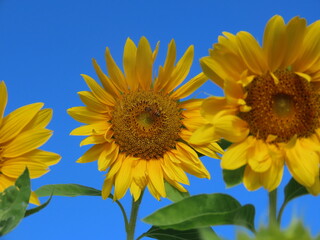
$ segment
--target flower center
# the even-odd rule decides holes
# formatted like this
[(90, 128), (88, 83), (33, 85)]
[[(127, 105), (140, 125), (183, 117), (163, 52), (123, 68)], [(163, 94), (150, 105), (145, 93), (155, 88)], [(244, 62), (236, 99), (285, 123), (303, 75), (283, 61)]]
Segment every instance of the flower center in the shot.
[(275, 80), (269, 75), (256, 77), (247, 87), (247, 96), (246, 101), (247, 105), (251, 107), (251, 111), (239, 113), (239, 117), (248, 122), (250, 130), (250, 134), (260, 139), (266, 140), (269, 135), (276, 135), (277, 139), (273, 142), (288, 142), (295, 134), (299, 137), (307, 137), (313, 134), (316, 129), (320, 127), (319, 119), (320, 115), (320, 100), (319, 95), (315, 90), (311, 83), (294, 73), (288, 70), (279, 70), (274, 73), (280, 82), (275, 83)]
[(294, 112), (294, 104), (293, 99), (291, 96), (284, 94), (276, 94), (278, 95), (274, 95), (272, 99), (272, 108), (275, 113), (280, 117), (284, 117), (288, 116), (292, 113)]
[(120, 151), (132, 156), (147, 159), (157, 159), (163, 157), (163, 154), (169, 150), (174, 148), (176, 142), (179, 138), (179, 134), (182, 126), (181, 118), (182, 118), (178, 102), (172, 99), (167, 95), (150, 91), (138, 91), (125, 94), (122, 98), (115, 106), (112, 116), (112, 128), (114, 132), (114, 137), (116, 142), (120, 147)]

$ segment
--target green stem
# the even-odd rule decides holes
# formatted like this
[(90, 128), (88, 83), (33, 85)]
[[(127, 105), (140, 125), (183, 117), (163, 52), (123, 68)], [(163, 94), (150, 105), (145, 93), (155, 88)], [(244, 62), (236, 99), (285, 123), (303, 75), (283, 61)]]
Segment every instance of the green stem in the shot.
[(281, 223), (282, 215), (285, 208), (286, 204), (283, 203), (280, 209), (278, 214), (277, 221), (278, 225), (282, 224)]
[(124, 208), (121, 203), (117, 200), (114, 202), (116, 202), (120, 209), (122, 213), (124, 219), (125, 227), (126, 231), (127, 231), (129, 223), (128, 221), (128, 217), (127, 216)]
[(128, 226), (128, 228), (126, 228), (127, 236), (127, 240), (134, 240), (134, 236), (136, 224), (136, 222), (138, 214), (139, 207), (141, 203), (143, 195), (143, 193), (142, 191), (140, 198), (136, 201), (135, 202), (133, 196), (132, 199), (132, 205), (131, 209), (130, 220)]
[(278, 226), (277, 217), (276, 219), (277, 211), (277, 189), (273, 190), (274, 191), (269, 192), (269, 226), (270, 228), (276, 226)]

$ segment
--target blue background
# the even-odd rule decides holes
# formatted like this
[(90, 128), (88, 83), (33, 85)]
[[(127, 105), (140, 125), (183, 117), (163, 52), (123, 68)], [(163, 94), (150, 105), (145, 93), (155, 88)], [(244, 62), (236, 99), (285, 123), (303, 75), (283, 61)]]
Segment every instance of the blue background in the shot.
[[(9, 101), (6, 114), (23, 105), (35, 102), (44, 102), (45, 106), (54, 110), (53, 120), (48, 127), (54, 131), (54, 135), (42, 149), (59, 153), (64, 157), (59, 164), (51, 167), (51, 172), (40, 178), (32, 181), (33, 190), (45, 184), (76, 183), (101, 189), (104, 173), (98, 171), (96, 163), (80, 164), (74, 162), (86, 151), (86, 147), (79, 148), (81, 137), (69, 136), (69, 132), (80, 124), (67, 115), (66, 109), (82, 105), (76, 93), (88, 89), (79, 74), (84, 73), (96, 78), (91, 62), (91, 58), (96, 58), (101, 66), (105, 66), (104, 57), (105, 46), (109, 47), (116, 61), (121, 65), (123, 47), (127, 37), (131, 38), (137, 43), (141, 36), (146, 36), (154, 47), (157, 41), (161, 41), (157, 64), (163, 63), (166, 52), (167, 45), (173, 37), (176, 41), (180, 58), (189, 45), (195, 44), (195, 59), (189, 78), (201, 72), (198, 59), (208, 54), (208, 50), (224, 30), (233, 33), (244, 30), (253, 34), (257, 39), (261, 40), (265, 25), (269, 18), (276, 14), (282, 15), (286, 21), (297, 15), (305, 17), (309, 24), (319, 19), (320, 0), (294, 1), (268, 1), (164, 0), (160, 1), (146, 0), (104, 0), (91, 1), (67, 0), (30, 0), (26, 1), (8, 0), (0, 0), (0, 80), (5, 80), (9, 93)], [(98, 197), (54, 197), (49, 206), (39, 213), (24, 219), (18, 227), (3, 239), (9, 240), (30, 239), (34, 240), (73, 239), (111, 239), (120, 240), (125, 239), (123, 221), (118, 207), (110, 199), (105, 201)], [(268, 215), (267, 204), (267, 193), (263, 189), (250, 193), (241, 185), (227, 190), (222, 180), (219, 160), (204, 157), (203, 161), (211, 173), (211, 180), (190, 177), (191, 184), (188, 188), (191, 194), (222, 192), (233, 195), (243, 204), (251, 203), (256, 206), (256, 222), (257, 226), (265, 223)], [(305, 196), (291, 202), (284, 214), (284, 222), (283, 226), (287, 226), (292, 217), (301, 217), (314, 234), (319, 233), (320, 225), (320, 206), (319, 197)], [(145, 217), (157, 209), (168, 204), (168, 200), (164, 199), (159, 202), (146, 193), (143, 200), (139, 218)], [(213, 83), (209, 82), (198, 90), (196, 97), (205, 97), (209, 94), (222, 94)], [(237, 230), (244, 230), (239, 227), (223, 226), (214, 228), (218, 234), (232, 240)], [(138, 221), (136, 236), (148, 230), (148, 225)], [(283, 199), (283, 187), (290, 177), (287, 172), (280, 187), (279, 202)], [(131, 199), (128, 193), (122, 200), (127, 209), (130, 205)]]

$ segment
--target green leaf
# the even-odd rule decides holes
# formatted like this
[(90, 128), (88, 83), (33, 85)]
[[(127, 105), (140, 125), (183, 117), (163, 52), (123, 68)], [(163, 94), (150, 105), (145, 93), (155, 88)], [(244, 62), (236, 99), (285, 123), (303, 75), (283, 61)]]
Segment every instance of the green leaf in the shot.
[(219, 144), (221, 148), (225, 150), (226, 149), (232, 144), (232, 143), (224, 139), (220, 139), (217, 143)]
[[(149, 229), (149, 231), (144, 234), (143, 235), (143, 236), (153, 238), (160, 240), (201, 240), (206, 239), (215, 240), (219, 240), (219, 239), (214, 233), (213, 231), (209, 232), (210, 236), (211, 237), (207, 236), (205, 239), (202, 234), (198, 231), (200, 229), (194, 229), (182, 231), (180, 231), (172, 229), (162, 229), (158, 227), (153, 226), (153, 227)], [(209, 228), (204, 228), (207, 229)]]
[(291, 179), (284, 189), (284, 194), (285, 194), (284, 198), (284, 202), (283, 202), (281, 207), (279, 211), (278, 218), (278, 222), (281, 222), (282, 215), (285, 208), (289, 201), (293, 200), (293, 199), (304, 195), (309, 194), (309, 193), (305, 187), (300, 184), (293, 178), (291, 178)]
[(298, 181), (297, 183), (293, 177), (286, 186), (284, 190), (285, 196), (284, 200), (284, 204), (286, 204), (290, 201), (297, 197), (302, 196), (308, 194), (308, 192), (306, 188), (298, 183)]
[(202, 228), (198, 228), (197, 230), (199, 233), (199, 235), (201, 240), (220, 240), (220, 238), (218, 236), (211, 227), (206, 227)]
[(30, 184), (29, 172), (27, 168), (20, 177), (16, 181), (15, 186), (11, 186), (6, 189), (0, 193), (0, 237), (6, 234), (15, 228), (20, 222), (24, 216), (28, 205), (31, 192)]
[(50, 198), (43, 204), (34, 208), (33, 208), (26, 210), (24, 218), (25, 217), (29, 216), (31, 215), (37, 212), (38, 212), (46, 207), (50, 202), (52, 198), (52, 196), (50, 196)]
[(232, 224), (246, 227), (252, 231), (254, 231), (254, 220), (255, 210), (252, 205), (241, 206), (237, 200), (228, 195), (222, 194), (202, 194), (200, 195), (192, 196), (165, 207), (157, 211), (142, 220), (145, 222), (157, 226), (163, 229), (187, 230), (189, 229), (213, 226), (218, 225)]
[(244, 166), (234, 170), (227, 170), (223, 169), (223, 179), (225, 183), (228, 188), (235, 186), (241, 183), (242, 183), (244, 171), (245, 170), (245, 166)]
[[(149, 229), (149, 231), (142, 235), (149, 237), (161, 240), (163, 239), (166, 240), (166, 239), (171, 240), (175, 239), (180, 240), (180, 239), (191, 240), (212, 240), (219, 239), (216, 234), (212, 229), (211, 227), (201, 228), (188, 230), (184, 231), (180, 231), (171, 229), (161, 229), (157, 227), (153, 226), (153, 227)], [(191, 195), (187, 192), (181, 192), (170, 184), (166, 182), (165, 183), (165, 187), (168, 199), (174, 202), (177, 202), (190, 196)]]
[(165, 197), (167, 198), (173, 202), (176, 202), (181, 200), (190, 196), (189, 192), (181, 192), (177, 189), (167, 182), (165, 182), (165, 188), (167, 196)]
[(69, 197), (82, 196), (101, 196), (101, 191), (90, 187), (82, 186), (84, 185), (72, 184), (54, 184), (52, 185), (46, 185), (41, 187), (35, 191), (38, 197), (51, 196), (51, 195), (56, 196), (65, 196)]

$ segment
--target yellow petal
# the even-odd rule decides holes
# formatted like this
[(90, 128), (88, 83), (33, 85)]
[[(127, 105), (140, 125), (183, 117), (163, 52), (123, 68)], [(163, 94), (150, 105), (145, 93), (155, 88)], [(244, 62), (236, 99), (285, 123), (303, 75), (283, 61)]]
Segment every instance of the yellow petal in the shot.
[(229, 79), (225, 79), (225, 82), (224, 89), (227, 101), (232, 103), (233, 101), (236, 102), (240, 102), (237, 100), (244, 99), (244, 91), (242, 85), (234, 81)]
[[(284, 156), (282, 152), (283, 151), (275, 150), (270, 155), (272, 159), (272, 164), (269, 169), (265, 172), (261, 173), (261, 177), (260, 180), (264, 188), (265, 188), (269, 191), (276, 189), (279, 185), (282, 179), (284, 166)], [(275, 145), (274, 148), (276, 148)]]
[(30, 198), (29, 199), (29, 203), (39, 206), (41, 204), (35, 192), (31, 191)]
[(152, 184), (160, 195), (164, 197), (166, 196), (166, 194), (164, 186), (163, 172), (162, 171), (160, 161), (156, 159), (150, 159), (149, 161), (148, 159), (147, 168), (148, 176)]
[(137, 160), (135, 166), (134, 165), (133, 177), (134, 181), (140, 189), (144, 189), (146, 187), (147, 183), (147, 174), (146, 176), (147, 170), (147, 160), (141, 159), (139, 160)]
[[(132, 182), (130, 188), (130, 192), (134, 199), (134, 201), (137, 201), (140, 197), (142, 189), (133, 181)], [(143, 190), (145, 188), (144, 186)]]
[(159, 50), (160, 41), (158, 41), (156, 45), (155, 49), (152, 54), (152, 58), (154, 64), (155, 61)]
[(300, 72), (296, 72), (294, 73), (308, 81), (309, 82), (313, 81), (312, 80), (311, 76), (307, 74)]
[(119, 146), (114, 142), (110, 143), (108, 143), (103, 146), (105, 146), (98, 159), (98, 170), (100, 171), (104, 171), (117, 159), (119, 151)]
[(200, 59), (200, 63), (202, 70), (207, 77), (215, 83), (223, 89), (225, 76), (224, 73), (225, 73), (223, 69), (219, 63), (210, 57), (204, 57)]
[(176, 48), (175, 41), (172, 39), (169, 44), (168, 47), (167, 54), (165, 62), (164, 67), (160, 67), (158, 73), (158, 77), (155, 82), (154, 87), (155, 90), (158, 91), (162, 89), (167, 85), (171, 75), (174, 68), (174, 64), (176, 60)]
[(247, 156), (248, 152), (248, 151), (253, 144), (254, 143), (254, 139), (250, 136), (248, 138), (243, 141), (239, 143), (233, 144), (228, 148), (222, 157), (221, 162), (221, 167), (224, 169), (232, 170), (237, 169), (241, 167), (246, 164), (247, 164), (248, 160)]
[(130, 157), (127, 157), (122, 163), (121, 167), (118, 171), (118, 172), (115, 178), (115, 183), (114, 200), (119, 199), (121, 199), (125, 194), (131, 183), (132, 179), (132, 166), (134, 161), (135, 160)]
[[(195, 121), (201, 123), (199, 122), (203, 123), (207, 122), (201, 115), (200, 111), (200, 107), (197, 109), (187, 109), (183, 111), (182, 110), (183, 120), (181, 121)], [(192, 124), (192, 122), (189, 123)]]
[(20, 158), (10, 159), (5, 161), (1, 169), (1, 172), (5, 175), (12, 178), (17, 178), (23, 173), (27, 166), (30, 176), (31, 179), (40, 177), (49, 171), (47, 165), (44, 163), (25, 158), (19, 157)]
[(0, 84), (0, 127), (1, 125), (1, 124), (4, 112), (7, 102), (8, 97), (7, 92), (6, 86), (4, 81), (1, 81)]
[(245, 186), (249, 191), (253, 191), (256, 190), (262, 186), (260, 179), (261, 177), (261, 173), (254, 172), (250, 167), (250, 166), (247, 165), (244, 172), (243, 182)]
[(116, 161), (115, 160), (112, 166), (111, 166), (107, 175), (108, 177), (112, 177), (116, 175), (121, 167), (124, 160), (126, 160), (126, 155), (122, 153), (119, 153), (117, 158)]
[(301, 54), (292, 65), (294, 71), (299, 72), (304, 72), (309, 69), (316, 63), (319, 58), (320, 46), (320, 22), (319, 20), (308, 26), (306, 32), (302, 46), (300, 52)]
[(175, 181), (177, 181), (184, 184), (189, 185), (189, 181), (187, 176), (185, 173), (178, 164), (175, 163), (175, 159), (173, 158), (176, 156), (171, 156), (167, 151), (166, 155), (165, 153), (163, 159), (163, 163), (161, 166), (163, 170), (169, 178)]
[(212, 144), (204, 145), (193, 145), (192, 147), (198, 152), (206, 156), (208, 156), (212, 158), (220, 159), (220, 157), (217, 153), (223, 154), (224, 152), (222, 148), (216, 143), (210, 143)]
[(251, 72), (257, 75), (262, 75), (268, 71), (269, 70), (267, 64), (266, 59), (262, 50), (258, 43), (250, 33), (246, 32), (239, 32), (237, 35), (237, 42), (239, 47), (240, 53), (244, 61)]
[(201, 162), (199, 166), (197, 166), (191, 165), (190, 162), (184, 161), (185, 162), (181, 163), (181, 168), (188, 173), (199, 178), (205, 178), (209, 179), (211, 178), (210, 174), (206, 168)]
[(309, 148), (310, 144), (306, 139), (297, 139), (295, 146), (289, 148), (285, 148), (286, 154), (286, 163), (290, 172), (297, 181), (301, 184), (307, 187), (311, 187), (315, 182), (315, 178), (319, 173), (319, 157), (314, 150)]
[(198, 109), (200, 108), (202, 103), (203, 103), (203, 99), (191, 99), (184, 101), (180, 102), (180, 106), (181, 108), (189, 110)]
[(104, 113), (108, 111), (108, 109), (105, 104), (101, 103), (91, 92), (87, 91), (82, 91), (78, 93), (80, 97), (80, 98), (85, 105), (92, 111), (100, 113)]
[(11, 178), (3, 174), (0, 174), (0, 192), (2, 192), (7, 188), (11, 186), (14, 186), (16, 181), (16, 178)]
[(171, 185), (177, 189), (181, 192), (187, 192), (187, 190), (181, 185), (177, 182), (169, 178), (164, 174), (165, 180)]
[(190, 155), (187, 155), (179, 149), (179, 150), (176, 151), (172, 150), (173, 156), (174, 157), (178, 158), (181, 162), (181, 164), (180, 165), (183, 170), (191, 174), (200, 178), (206, 178), (210, 179), (210, 174), (207, 170), (203, 164), (200, 160), (201, 159), (196, 159), (199, 161), (195, 161)]
[(185, 84), (175, 91), (171, 96), (172, 98), (181, 99), (187, 97), (195, 91), (208, 80), (208, 77), (202, 73), (200, 73), (195, 77), (190, 80)]
[[(228, 32), (222, 32), (224, 36), (219, 36), (218, 39), (218, 44), (213, 45), (218, 49), (223, 52), (230, 53), (236, 55), (240, 54), (239, 53), (239, 48), (237, 42), (237, 36)], [(214, 52), (214, 49), (213, 50)]]
[(310, 193), (315, 196), (317, 196), (320, 192), (320, 180), (318, 175), (315, 179), (315, 183), (311, 186), (307, 188)]
[(250, 149), (247, 153), (248, 163), (253, 171), (258, 172), (264, 172), (268, 170), (272, 164), (272, 160), (269, 154), (269, 150), (267, 144), (265, 143), (261, 140), (257, 140), (254, 145)]
[(168, 83), (166, 87), (167, 92), (170, 92), (179, 85), (180, 85), (187, 76), (188, 75), (193, 61), (194, 51), (194, 47), (192, 46), (190, 46), (186, 51), (182, 57), (178, 62), (173, 71), (170, 77), (170, 81)]
[(215, 126), (212, 124), (206, 124), (196, 130), (192, 135), (189, 140), (190, 143), (193, 144), (198, 145), (207, 144), (217, 139), (215, 132)]
[[(183, 118), (182, 122), (184, 126), (187, 129), (192, 132), (194, 131), (204, 124), (207, 123), (202, 116), (201, 116), (199, 111), (197, 111), (198, 113), (193, 116), (190, 114), (192, 112), (190, 111), (184, 111), (183, 114), (184, 118)], [(187, 112), (190, 113), (187, 116), (186, 115)], [(191, 137), (191, 132), (190, 135)]]
[(123, 65), (125, 74), (129, 87), (132, 91), (135, 91), (138, 87), (139, 86), (136, 72), (136, 60), (137, 48), (133, 41), (129, 38), (127, 38), (127, 40), (125, 44), (123, 56)]
[(60, 155), (55, 153), (42, 150), (38, 149), (36, 149), (32, 151), (25, 154), (21, 155), (21, 157), (26, 158), (32, 161), (39, 162), (46, 164), (48, 166), (54, 165), (60, 161), (61, 157)]
[(89, 108), (85, 107), (72, 107), (67, 110), (68, 114), (73, 118), (78, 121), (82, 123), (91, 124), (98, 122), (107, 121), (109, 120), (108, 116), (105, 114), (97, 113), (92, 111), (91, 112)]
[(114, 177), (106, 177), (103, 184), (102, 191), (102, 197), (103, 199), (107, 199), (109, 196), (112, 189), (112, 188), (114, 181)]
[(283, 63), (283, 67), (286, 67), (291, 65), (296, 59), (300, 54), (299, 54), (302, 48), (302, 43), (305, 36), (306, 28), (306, 20), (302, 18), (298, 17), (295, 17), (291, 19), (287, 25), (286, 30), (286, 49)]
[(44, 128), (48, 125), (52, 118), (52, 109), (43, 109), (39, 111), (35, 116), (28, 124), (24, 129), (25, 130), (36, 128)]
[[(235, 81), (237, 81), (240, 79), (243, 72), (247, 67), (243, 60), (238, 52), (238, 48), (235, 52), (229, 52), (230, 50), (230, 46), (225, 46), (228, 49), (224, 50), (219, 48), (219, 46), (215, 45), (214, 44), (215, 49), (209, 50), (211, 58), (212, 58), (215, 63), (215, 65), (214, 63), (216, 73), (223, 79), (229, 78)], [(228, 45), (232, 43), (229, 41)]]
[(192, 148), (185, 144), (181, 142), (177, 142), (176, 144), (176, 148), (181, 154), (182, 152), (184, 156), (189, 156), (192, 161), (196, 164), (197, 164), (201, 162), (197, 154)]
[(92, 59), (92, 62), (95, 70), (105, 90), (114, 97), (118, 97), (120, 94), (119, 90), (120, 90), (117, 85), (112, 82), (103, 72), (100, 67), (97, 63), (95, 59)]
[(94, 79), (87, 75), (81, 74), (88, 86), (94, 95), (100, 102), (110, 106), (114, 106), (115, 102), (115, 99), (100, 86)]
[(232, 115), (223, 115), (219, 118), (217, 118), (214, 122), (215, 130), (215, 134), (222, 137), (231, 142), (239, 142), (243, 140), (248, 136), (249, 132), (248, 123), (236, 116)]
[(0, 143), (6, 142), (12, 139), (18, 135), (21, 131), (35, 116), (43, 106), (43, 103), (35, 103), (33, 104), (27, 105), (17, 109), (5, 117), (3, 118), (2, 125), (0, 129)]
[(162, 159), (160, 159), (161, 163), (161, 165), (163, 172), (164, 176), (168, 177), (167, 178), (167, 179), (171, 179), (173, 181), (178, 179), (175, 175), (174, 171), (173, 171), (172, 167), (170, 167), (172, 164), (171, 158), (170, 157), (166, 152)]
[(201, 108), (201, 112), (204, 118), (205, 118), (209, 121), (213, 121), (214, 118), (216, 118), (218, 113), (228, 108), (227, 101), (225, 97), (218, 97), (212, 96), (214, 97), (209, 97), (203, 101)]
[(276, 15), (270, 19), (267, 24), (265, 30), (263, 42), (263, 49), (267, 59), (270, 70), (272, 72), (279, 68), (282, 64), (286, 50), (286, 44), (285, 39), (286, 27), (284, 21), (282, 17), (278, 15)]
[(3, 157), (13, 158), (14, 157), (20, 156), (37, 148), (41, 146), (51, 137), (52, 133), (52, 131), (45, 129), (34, 129), (24, 132), (20, 133), (17, 137), (7, 144), (2, 154)]
[(105, 135), (93, 135), (89, 136), (84, 139), (80, 142), (80, 146), (82, 146), (92, 144), (98, 144), (105, 143), (107, 141), (104, 136)]
[(105, 57), (107, 65), (107, 69), (110, 76), (110, 80), (112, 81), (114, 85), (116, 85), (118, 89), (119, 89), (123, 92), (125, 92), (128, 90), (128, 86), (127, 85), (126, 80), (122, 72), (117, 65), (111, 55), (110, 52), (109, 48), (108, 47), (106, 48)]
[(161, 196), (159, 192), (158, 192), (156, 188), (152, 183), (153, 182), (149, 181), (147, 186), (149, 191), (152, 195), (153, 196), (159, 201)]
[(93, 146), (82, 155), (77, 161), (79, 163), (85, 163), (92, 162), (98, 160), (99, 157), (101, 153), (105, 147), (105, 144), (98, 144)]
[[(320, 70), (312, 74), (312, 80), (315, 85), (315, 88), (318, 89), (319, 89), (320, 75)], [(320, 66), (320, 63), (318, 65), (316, 64), (313, 66)], [(320, 62), (320, 58), (319, 57), (319, 62)]]
[(87, 125), (81, 126), (73, 130), (70, 134), (71, 135), (84, 135), (82, 136), (89, 135), (94, 135), (105, 134), (106, 131), (110, 129), (111, 124), (107, 122), (98, 122), (98, 123)]
[(136, 63), (136, 69), (138, 78), (140, 85), (143, 90), (147, 90), (150, 89), (152, 81), (152, 68), (153, 64), (152, 55), (152, 51), (150, 45), (148, 41), (144, 36), (140, 40), (137, 50)]

